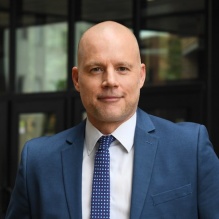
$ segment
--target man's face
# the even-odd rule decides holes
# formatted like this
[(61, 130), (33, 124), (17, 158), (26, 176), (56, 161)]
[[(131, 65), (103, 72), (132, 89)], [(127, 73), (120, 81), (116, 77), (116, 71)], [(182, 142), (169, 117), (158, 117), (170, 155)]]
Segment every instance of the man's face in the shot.
[(78, 68), (74, 67), (72, 73), (74, 83), (76, 90), (80, 92), (80, 95), (88, 117), (92, 124), (98, 128), (102, 124), (115, 124), (119, 125), (131, 117), (136, 110), (140, 93), (140, 88), (143, 86), (145, 78), (145, 65), (140, 63), (136, 44), (129, 41), (127, 42), (128, 39), (114, 38), (110, 36), (100, 36), (98, 40), (88, 40), (83, 45), (81, 49), (81, 55), (79, 55), (79, 64)]

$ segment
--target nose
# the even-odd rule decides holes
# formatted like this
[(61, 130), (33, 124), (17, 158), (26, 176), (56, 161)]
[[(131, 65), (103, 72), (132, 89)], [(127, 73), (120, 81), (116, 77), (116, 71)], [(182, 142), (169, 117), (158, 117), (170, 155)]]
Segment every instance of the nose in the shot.
[(118, 82), (116, 72), (114, 69), (115, 68), (109, 68), (103, 73), (103, 77), (102, 86), (105, 87), (114, 87), (118, 86)]

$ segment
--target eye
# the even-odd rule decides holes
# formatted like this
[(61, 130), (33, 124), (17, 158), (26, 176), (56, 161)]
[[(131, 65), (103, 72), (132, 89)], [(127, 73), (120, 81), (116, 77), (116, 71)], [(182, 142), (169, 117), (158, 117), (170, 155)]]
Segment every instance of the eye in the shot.
[(119, 68), (118, 66), (117, 71), (124, 73), (130, 70), (126, 67), (122, 66), (120, 67)]
[(91, 69), (90, 72), (93, 73), (99, 73), (103, 72), (103, 69), (99, 67), (95, 67)]

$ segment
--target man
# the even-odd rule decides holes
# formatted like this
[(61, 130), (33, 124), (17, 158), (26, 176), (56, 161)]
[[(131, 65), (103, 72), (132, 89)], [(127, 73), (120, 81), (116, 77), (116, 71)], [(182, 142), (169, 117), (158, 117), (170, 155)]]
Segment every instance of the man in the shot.
[[(97, 24), (86, 31), (79, 42), (78, 53), (78, 67), (72, 68), (72, 77), (74, 85), (80, 96), (87, 113), (87, 119), (80, 124), (70, 129), (50, 137), (42, 137), (28, 142), (24, 148), (14, 190), (11, 199), (6, 218), (27, 219), (69, 219), (86, 219), (90, 218), (93, 206), (93, 178), (95, 154), (100, 144), (97, 140), (103, 135), (112, 135), (115, 139), (109, 147), (110, 157), (110, 219), (155, 219), (159, 218), (166, 219), (190, 219), (201, 218), (214, 219), (219, 218), (219, 161), (213, 150), (204, 126), (191, 123), (182, 123), (176, 124), (150, 115), (137, 108), (140, 92), (146, 78), (145, 65), (141, 63), (138, 45), (134, 35), (126, 27), (114, 22), (108, 21)], [(101, 204), (96, 208), (102, 208)]]

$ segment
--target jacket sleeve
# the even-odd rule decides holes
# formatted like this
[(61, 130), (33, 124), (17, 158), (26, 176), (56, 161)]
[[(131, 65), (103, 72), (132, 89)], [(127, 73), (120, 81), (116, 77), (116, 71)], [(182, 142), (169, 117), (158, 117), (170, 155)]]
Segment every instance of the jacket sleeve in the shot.
[(9, 205), (7, 211), (5, 219), (31, 219), (30, 208), (28, 198), (27, 184), (26, 180), (27, 163), (27, 159), (28, 147), (25, 146), (23, 150), (19, 167), (18, 171), (14, 188), (11, 197)]
[(212, 219), (219, 218), (219, 161), (217, 156), (215, 153), (211, 143), (209, 139), (207, 131), (204, 126), (200, 126), (200, 129), (198, 139), (198, 195), (198, 205), (199, 215), (201, 219), (207, 219), (205, 218)]

